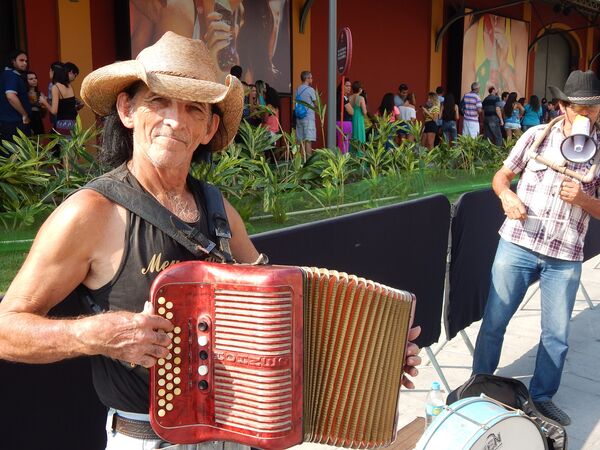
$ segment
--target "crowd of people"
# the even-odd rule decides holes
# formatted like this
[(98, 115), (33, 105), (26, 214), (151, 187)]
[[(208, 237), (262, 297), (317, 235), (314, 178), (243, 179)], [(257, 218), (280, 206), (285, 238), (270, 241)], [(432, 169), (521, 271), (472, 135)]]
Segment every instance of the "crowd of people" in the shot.
[(38, 135), (46, 133), (45, 117), (49, 116), (51, 127), (49, 131), (68, 136), (75, 125), (78, 112), (84, 105), (76, 98), (72, 83), (79, 74), (79, 68), (72, 62), (63, 63), (59, 61), (54, 62), (50, 65), (49, 72), (50, 81), (46, 95), (41, 91), (37, 74), (29, 69), (28, 53), (18, 49), (8, 56), (6, 65), (0, 77), (0, 138), (11, 142), (19, 129), (26, 135)]
[[(499, 97), (497, 88), (492, 86), (488, 87), (486, 97), (482, 98), (480, 94), (480, 86), (478, 82), (472, 83), (470, 92), (464, 94), (459, 102), (452, 92), (445, 93), (445, 89), (441, 86), (425, 94), (425, 102), (417, 107), (416, 93), (410, 92), (407, 84), (401, 82), (396, 94), (389, 92), (385, 93), (375, 114), (371, 114), (367, 108), (367, 94), (361, 81), (345, 78), (343, 86), (338, 84), (336, 98), (337, 147), (344, 153), (349, 151), (360, 152), (360, 146), (365, 143), (375, 115), (386, 116), (390, 122), (400, 121), (395, 142), (399, 143), (406, 139), (414, 140), (414, 136), (410, 131), (410, 125), (420, 120), (423, 124), (420, 144), (429, 149), (438, 144), (443, 137), (449, 144), (456, 141), (460, 130), (462, 135), (474, 137), (482, 135), (496, 145), (501, 146), (504, 139), (517, 137), (531, 127), (549, 122), (561, 113), (556, 98), (549, 101), (532, 94), (527, 102), (515, 92), (503, 92)], [(312, 86), (312, 74), (309, 78), (303, 75), (301, 85), (293, 95), (304, 102), (313, 103), (315, 99), (314, 90), (308, 91), (305, 86)], [(297, 134), (304, 147), (310, 147), (316, 140), (316, 133), (306, 135), (305, 130), (307, 120), (302, 119), (302, 129)], [(315, 130), (314, 115), (308, 119), (311, 130)]]

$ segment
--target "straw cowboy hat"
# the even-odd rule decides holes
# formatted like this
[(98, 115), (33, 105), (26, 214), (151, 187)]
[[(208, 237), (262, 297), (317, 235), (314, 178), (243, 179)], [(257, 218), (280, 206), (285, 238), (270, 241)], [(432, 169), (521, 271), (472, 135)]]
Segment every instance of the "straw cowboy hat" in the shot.
[(171, 32), (166, 32), (155, 44), (142, 50), (135, 60), (117, 62), (100, 68), (87, 75), (82, 84), (81, 93), (83, 101), (98, 115), (105, 116), (111, 113), (119, 93), (138, 81), (144, 82), (150, 90), (160, 95), (185, 101), (215, 104), (221, 113), (221, 120), (216, 134), (208, 144), (209, 151), (218, 151), (226, 147), (234, 138), (240, 124), (243, 108), (243, 89), (239, 79), (228, 75), (224, 84), (218, 83), (214, 64), (209, 52), (202, 41), (186, 38)]
[(563, 101), (573, 103), (579, 105), (585, 105), (587, 106), (600, 104), (600, 81), (592, 70), (584, 72), (578, 70), (571, 72), (565, 84), (563, 93), (559, 88), (552, 86), (548, 86), (553, 97)]

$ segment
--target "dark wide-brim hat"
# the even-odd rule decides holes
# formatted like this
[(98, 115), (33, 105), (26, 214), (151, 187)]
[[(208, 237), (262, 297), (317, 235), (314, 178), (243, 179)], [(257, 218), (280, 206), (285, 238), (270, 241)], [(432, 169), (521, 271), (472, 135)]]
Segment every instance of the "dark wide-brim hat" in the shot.
[(81, 89), (81, 98), (98, 115), (105, 116), (111, 113), (119, 93), (139, 80), (145, 83), (151, 91), (159, 95), (184, 101), (214, 104), (220, 110), (221, 118), (218, 130), (212, 139), (207, 145), (210, 151), (218, 151), (225, 148), (235, 137), (241, 120), (243, 108), (243, 88), (238, 78), (228, 75), (224, 84), (218, 82), (216, 68), (209, 52), (204, 43), (200, 40), (186, 38), (169, 31), (164, 34), (157, 42), (141, 51), (135, 60), (117, 62), (100, 68), (87, 75), (83, 81)]
[(571, 72), (565, 83), (564, 92), (558, 88), (553, 86), (548, 86), (553, 97), (563, 101), (579, 105), (596, 105), (600, 104), (600, 81), (593, 71), (588, 71), (584, 72), (578, 70)]

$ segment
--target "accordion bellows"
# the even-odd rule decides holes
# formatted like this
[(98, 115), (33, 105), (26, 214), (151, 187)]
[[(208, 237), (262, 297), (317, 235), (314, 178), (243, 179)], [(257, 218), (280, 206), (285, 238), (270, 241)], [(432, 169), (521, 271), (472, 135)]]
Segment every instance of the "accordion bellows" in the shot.
[(264, 449), (282, 449), (307, 441), (354, 448), (373, 448), (390, 444), (395, 439), (399, 396), (408, 333), (414, 306), (414, 296), (410, 293), (390, 288), (368, 280), (336, 271), (306, 267), (231, 265), (195, 261), (178, 264), (160, 272), (150, 291), (156, 313), (171, 320), (174, 325), (170, 354), (150, 370), (150, 417), (153, 428), (160, 437), (172, 443), (196, 443), (211, 440), (226, 440)]

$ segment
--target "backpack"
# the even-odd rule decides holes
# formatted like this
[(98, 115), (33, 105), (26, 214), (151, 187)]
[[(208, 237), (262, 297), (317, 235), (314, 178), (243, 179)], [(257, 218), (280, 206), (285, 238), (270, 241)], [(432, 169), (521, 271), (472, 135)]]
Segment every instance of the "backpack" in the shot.
[(459, 112), (461, 116), (464, 116), (466, 107), (466, 105), (465, 100), (463, 95), (459, 103)]
[(567, 436), (565, 428), (556, 422), (544, 416), (535, 406), (525, 385), (516, 379), (486, 374), (476, 374), (467, 380), (464, 384), (448, 394), (446, 404), (450, 405), (458, 400), (469, 397), (478, 397), (481, 393), (513, 408), (521, 410), (536, 423), (546, 438), (549, 450), (567, 450)]
[(295, 99), (295, 103), (294, 112), (296, 119), (303, 119), (307, 116), (308, 112), (308, 109), (301, 97), (301, 95), (308, 87), (301, 91), (303, 92), (298, 92)]

